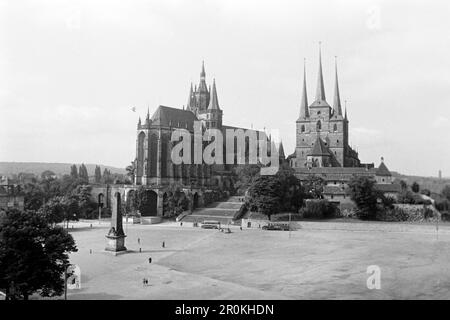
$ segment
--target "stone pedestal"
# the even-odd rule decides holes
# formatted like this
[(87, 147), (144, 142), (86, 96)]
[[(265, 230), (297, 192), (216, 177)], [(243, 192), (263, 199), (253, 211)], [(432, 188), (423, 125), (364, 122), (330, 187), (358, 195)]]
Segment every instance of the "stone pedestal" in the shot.
[(114, 236), (106, 235), (107, 240), (107, 244), (105, 250), (114, 252), (125, 251), (127, 250), (125, 246), (125, 235), (118, 236)]

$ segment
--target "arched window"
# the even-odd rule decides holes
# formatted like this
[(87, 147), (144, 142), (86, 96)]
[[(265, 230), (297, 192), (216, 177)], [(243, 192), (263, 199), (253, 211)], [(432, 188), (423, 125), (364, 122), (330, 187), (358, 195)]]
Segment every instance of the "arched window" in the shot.
[(301, 132), (305, 132), (305, 127), (303, 124), (301, 127)]
[(316, 130), (319, 131), (321, 130), (321, 121), (319, 121), (321, 120), (317, 121), (316, 126)]
[(334, 124), (333, 130), (336, 131), (338, 130), (337, 125), (338, 124)]

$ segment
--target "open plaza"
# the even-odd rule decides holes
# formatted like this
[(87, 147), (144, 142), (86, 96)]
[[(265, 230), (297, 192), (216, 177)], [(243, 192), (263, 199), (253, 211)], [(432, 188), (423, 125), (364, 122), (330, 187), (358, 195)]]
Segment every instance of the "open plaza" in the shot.
[[(450, 225), (367, 222), (337, 220), (316, 222), (308, 221), (298, 222), (299, 228), (295, 231), (268, 231), (257, 228), (240, 230), (236, 225), (231, 227), (231, 233), (220, 232), (216, 229), (207, 230), (171, 222), (154, 225), (124, 225), (127, 251), (118, 255), (105, 251), (106, 235), (110, 226), (109, 221), (81, 221), (70, 225), (70, 231), (76, 242), (79, 251), (70, 255), (70, 262), (79, 266), (81, 270), (81, 289), (68, 290), (67, 299), (328, 299), (450, 299)], [(366, 272), (369, 266), (378, 266), (380, 271), (380, 289), (368, 289), (367, 279), (372, 275)], [(148, 279), (148, 284), (143, 284), (143, 279)]]

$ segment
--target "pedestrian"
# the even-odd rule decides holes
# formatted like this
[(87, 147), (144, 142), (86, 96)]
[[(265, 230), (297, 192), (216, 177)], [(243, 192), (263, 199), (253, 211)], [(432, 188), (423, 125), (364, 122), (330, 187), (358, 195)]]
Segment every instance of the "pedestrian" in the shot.
[(90, 228), (92, 228), (92, 224), (90, 224)]
[(90, 249), (90, 254), (92, 254), (92, 249)]
[(137, 239), (138, 243), (139, 245), (140, 243), (140, 238)]
[(180, 222), (180, 226), (183, 226), (183, 222)]
[(146, 284), (146, 280), (147, 279), (143, 278), (143, 286), (147, 285)]
[(142, 248), (140, 246), (139, 250), (140, 254), (142, 252)]
[(242, 231), (242, 226), (240, 226), (240, 230)]
[(162, 242), (162, 247), (165, 248), (165, 241)]
[(152, 258), (151, 257), (148, 259), (150, 265), (151, 262), (152, 264)]

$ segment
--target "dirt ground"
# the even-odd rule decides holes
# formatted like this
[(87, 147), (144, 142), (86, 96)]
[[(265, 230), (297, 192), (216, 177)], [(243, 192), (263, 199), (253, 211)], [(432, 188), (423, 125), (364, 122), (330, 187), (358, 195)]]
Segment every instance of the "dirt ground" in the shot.
[[(450, 225), (440, 226), (437, 234), (435, 225), (412, 225), (397, 223), (300, 222), (300, 229), (292, 232), (233, 228), (231, 234), (171, 224), (123, 226), (127, 233), (126, 244), (128, 252), (117, 256), (104, 251), (108, 223), (93, 222), (92, 229), (88, 222), (75, 223), (71, 232), (77, 243), (79, 251), (71, 255), (71, 262), (81, 267), (82, 281), (80, 290), (69, 290), (67, 299), (450, 299)], [(380, 289), (368, 289), (366, 282), (369, 275), (366, 268), (373, 264), (380, 268)], [(149, 279), (149, 285), (143, 285), (143, 278)], [(164, 240), (166, 248), (161, 248)], [(151, 256), (152, 264), (147, 261)]]

